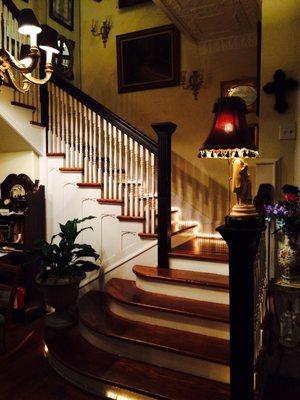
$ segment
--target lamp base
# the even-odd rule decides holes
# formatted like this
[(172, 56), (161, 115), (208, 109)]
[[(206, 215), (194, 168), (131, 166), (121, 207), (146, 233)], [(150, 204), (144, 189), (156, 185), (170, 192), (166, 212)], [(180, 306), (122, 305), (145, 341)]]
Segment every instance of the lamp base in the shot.
[(234, 205), (230, 213), (230, 217), (237, 218), (254, 218), (258, 216), (258, 214), (256, 209), (253, 204), (244, 204), (240, 205), (236, 204), (237, 205)]

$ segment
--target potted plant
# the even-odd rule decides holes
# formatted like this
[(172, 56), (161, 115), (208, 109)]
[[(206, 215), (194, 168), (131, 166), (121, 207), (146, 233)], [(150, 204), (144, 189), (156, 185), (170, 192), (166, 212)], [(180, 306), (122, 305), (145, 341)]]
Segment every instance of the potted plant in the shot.
[(80, 220), (76, 219), (67, 221), (66, 224), (60, 224), (60, 232), (52, 237), (51, 242), (43, 241), (35, 252), (43, 270), (36, 276), (36, 281), (44, 295), (47, 304), (55, 308), (55, 312), (47, 316), (46, 325), (53, 328), (65, 328), (71, 326), (76, 322), (76, 318), (73, 314), (69, 312), (69, 306), (75, 302), (78, 296), (80, 281), (86, 276), (86, 272), (100, 269), (96, 262), (100, 257), (90, 245), (75, 243), (78, 237), (84, 230), (93, 229), (91, 226), (78, 229), (78, 225), (95, 217), (90, 216)]
[(282, 278), (288, 282), (300, 281), (300, 203), (299, 188), (291, 185), (285, 185), (281, 188), (285, 199), (273, 205), (269, 205), (265, 207), (267, 221), (275, 221), (275, 231), (277, 238), (277, 254), (278, 264), (281, 269)]

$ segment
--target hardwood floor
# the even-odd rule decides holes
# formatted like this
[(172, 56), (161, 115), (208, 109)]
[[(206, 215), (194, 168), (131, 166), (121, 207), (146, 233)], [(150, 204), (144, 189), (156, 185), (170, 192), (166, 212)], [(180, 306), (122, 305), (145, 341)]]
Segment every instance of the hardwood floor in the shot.
[(44, 356), (43, 352), (44, 346), (42, 338), (43, 332), (43, 321), (39, 320), (32, 325), (34, 332), (25, 344), (16, 352), (5, 357), (0, 356), (0, 400), (96, 400), (102, 400), (97, 397), (90, 395), (78, 389), (59, 376), (50, 366)]
[[(43, 320), (38, 320), (24, 330), (24, 328), (13, 337), (13, 343), (29, 335), (28, 340), (15, 352), (6, 356), (0, 356), (0, 400), (105, 400), (86, 393), (75, 387), (59, 376), (49, 365), (43, 354)], [(269, 379), (264, 400), (296, 400), (300, 398), (300, 382), (292, 379), (288, 379), (280, 378), (276, 376)]]

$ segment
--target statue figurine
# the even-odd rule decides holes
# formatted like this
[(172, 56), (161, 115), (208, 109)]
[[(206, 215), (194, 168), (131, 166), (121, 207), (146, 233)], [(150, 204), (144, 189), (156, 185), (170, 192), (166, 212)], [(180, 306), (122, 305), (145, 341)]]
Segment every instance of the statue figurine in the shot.
[(253, 216), (257, 215), (255, 208), (252, 202), (252, 186), (249, 173), (248, 172), (248, 164), (244, 162), (241, 158), (236, 158), (233, 164), (232, 192), (236, 193), (237, 199), (236, 205), (232, 208), (232, 212), (229, 215), (239, 217)]

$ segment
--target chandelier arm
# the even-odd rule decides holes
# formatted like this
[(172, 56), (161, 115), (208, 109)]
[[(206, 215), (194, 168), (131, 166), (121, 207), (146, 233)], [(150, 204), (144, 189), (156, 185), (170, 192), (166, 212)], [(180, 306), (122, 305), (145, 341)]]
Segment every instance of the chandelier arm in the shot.
[(10, 68), (5, 71), (9, 81), (13, 86), (16, 90), (24, 94), (25, 93), (29, 90), (31, 84), (30, 83), (27, 79), (25, 79), (22, 81), (22, 85), (19, 84), (13, 72), (12, 68)]
[(27, 57), (31, 59), (31, 63), (28, 67), (24, 67), (22, 63), (6, 50), (2, 49), (0, 49), (0, 63), (2, 64), (11, 66), (17, 70), (22, 73), (29, 73), (33, 71), (36, 67), (38, 63), (40, 57), (39, 52), (37, 48), (33, 47)]
[(51, 77), (53, 72), (53, 68), (52, 64), (46, 64), (45, 71), (45, 77), (42, 79), (36, 78), (31, 75), (31, 73), (24, 73), (23, 76), (31, 83), (39, 85), (42, 85), (46, 83), (50, 80)]

